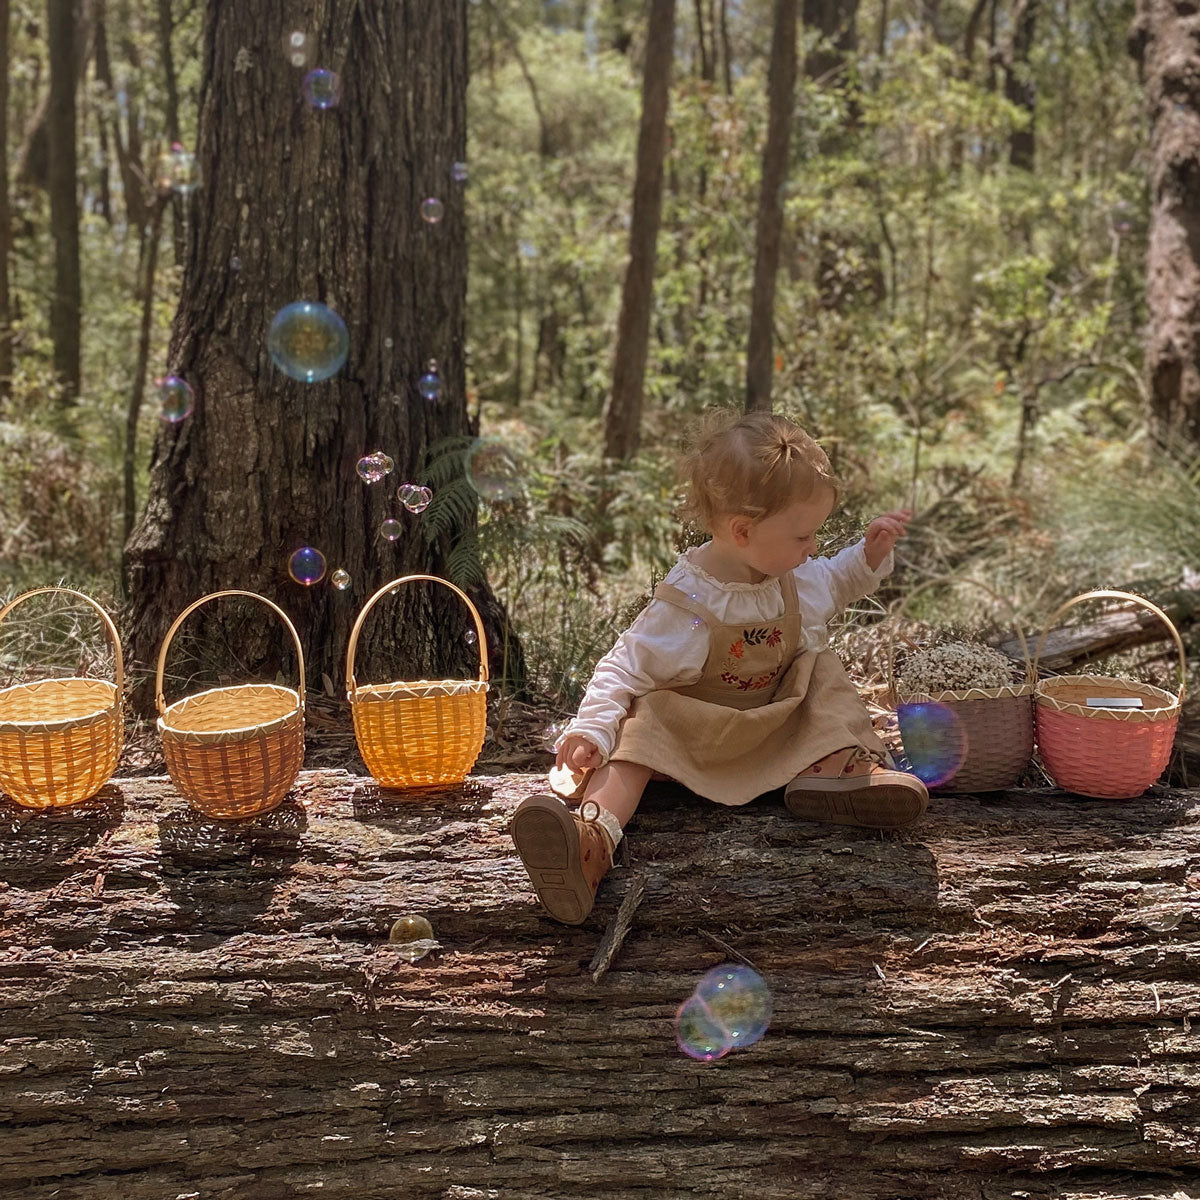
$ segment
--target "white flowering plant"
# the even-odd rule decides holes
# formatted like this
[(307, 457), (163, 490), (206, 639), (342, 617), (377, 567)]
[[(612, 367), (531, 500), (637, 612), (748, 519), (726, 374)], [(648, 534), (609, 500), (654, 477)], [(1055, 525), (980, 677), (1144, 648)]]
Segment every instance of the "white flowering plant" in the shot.
[(986, 689), (1010, 686), (1021, 681), (1020, 667), (1002, 653), (979, 642), (963, 640), (953, 641), (919, 650), (907, 656), (897, 671), (897, 690), (907, 694), (919, 693), (928, 694), (950, 691), (961, 691), (973, 688)]

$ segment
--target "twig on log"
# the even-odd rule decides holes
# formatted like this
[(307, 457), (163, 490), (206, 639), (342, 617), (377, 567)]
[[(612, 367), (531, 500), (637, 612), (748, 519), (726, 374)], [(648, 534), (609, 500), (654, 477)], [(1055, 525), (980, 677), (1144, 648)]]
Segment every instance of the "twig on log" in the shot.
[(639, 871), (633, 875), (629, 887), (615, 916), (611, 919), (604, 935), (589, 966), (594, 982), (598, 982), (608, 969), (611, 962), (619, 950), (632, 924), (633, 916), (643, 897), (645, 889), (645, 874)]
[(751, 960), (721, 939), (706, 931), (700, 931), (702, 936), (707, 940), (732, 957), (753, 968), (754, 964)]

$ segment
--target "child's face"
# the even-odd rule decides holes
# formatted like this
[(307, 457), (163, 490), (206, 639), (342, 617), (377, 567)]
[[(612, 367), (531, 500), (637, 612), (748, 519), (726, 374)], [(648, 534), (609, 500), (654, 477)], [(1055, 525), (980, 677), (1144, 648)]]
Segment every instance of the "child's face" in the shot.
[(817, 533), (833, 511), (836, 498), (833, 490), (827, 487), (819, 489), (809, 500), (797, 502), (762, 520), (735, 529), (735, 542), (746, 565), (765, 576), (776, 577), (786, 574), (805, 562), (817, 549)]

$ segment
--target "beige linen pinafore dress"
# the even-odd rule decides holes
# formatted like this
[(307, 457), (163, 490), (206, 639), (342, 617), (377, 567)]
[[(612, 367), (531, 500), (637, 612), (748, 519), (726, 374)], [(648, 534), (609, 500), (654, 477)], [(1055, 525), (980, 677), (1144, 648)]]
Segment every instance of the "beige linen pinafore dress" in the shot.
[(799, 773), (828, 754), (853, 745), (884, 752), (863, 703), (833, 650), (805, 650), (794, 575), (781, 576), (784, 610), (775, 621), (724, 624), (698, 602), (671, 585), (659, 584), (654, 597), (682, 609), (705, 623), (709, 634), (709, 649), (700, 680), (685, 687), (657, 690), (635, 699), (619, 729), (611, 760), (635, 762), (670, 777), (702, 796), (725, 805), (742, 805), (764, 792), (785, 786)]

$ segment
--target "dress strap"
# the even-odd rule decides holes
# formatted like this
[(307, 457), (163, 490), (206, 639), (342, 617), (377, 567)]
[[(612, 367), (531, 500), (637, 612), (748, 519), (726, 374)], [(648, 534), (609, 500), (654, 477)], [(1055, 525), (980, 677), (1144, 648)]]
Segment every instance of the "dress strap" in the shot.
[(697, 600), (690, 597), (674, 586), (661, 582), (654, 590), (654, 598), (659, 599), (700, 617), (711, 629), (717, 628), (720, 624), (716, 617)]
[(796, 615), (799, 611), (798, 596), (794, 572), (789, 571), (780, 577), (780, 582), (784, 608), (784, 615)]

